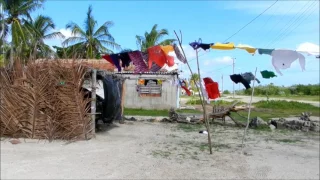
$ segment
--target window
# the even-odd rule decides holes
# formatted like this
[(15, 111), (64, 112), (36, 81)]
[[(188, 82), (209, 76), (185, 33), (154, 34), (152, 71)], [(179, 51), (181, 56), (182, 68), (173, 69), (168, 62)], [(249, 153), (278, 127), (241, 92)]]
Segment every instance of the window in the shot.
[(153, 79), (139, 79), (138, 81), (137, 90), (139, 94), (140, 97), (161, 97), (162, 89), (162, 82), (161, 80)]

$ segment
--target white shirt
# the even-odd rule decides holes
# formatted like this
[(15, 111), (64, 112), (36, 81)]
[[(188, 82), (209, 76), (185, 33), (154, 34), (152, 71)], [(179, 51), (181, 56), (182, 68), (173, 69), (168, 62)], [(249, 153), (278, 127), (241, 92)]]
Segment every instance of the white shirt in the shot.
[(306, 70), (305, 69), (305, 58), (302, 54), (292, 50), (278, 49), (279, 50), (275, 50), (271, 53), (272, 59), (272, 64), (274, 67), (277, 73), (278, 73), (281, 75), (280, 69), (285, 69), (290, 68), (292, 63), (296, 60), (299, 59), (299, 61), (302, 71)]

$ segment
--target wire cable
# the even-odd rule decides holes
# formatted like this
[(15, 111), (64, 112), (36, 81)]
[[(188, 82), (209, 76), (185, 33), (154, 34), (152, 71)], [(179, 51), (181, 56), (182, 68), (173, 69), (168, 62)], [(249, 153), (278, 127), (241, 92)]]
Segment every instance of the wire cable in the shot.
[[(242, 30), (249, 25), (258, 18), (266, 12), (278, 2), (280, 0), (276, 0), (275, 2), (268, 7), (262, 12), (254, 18), (241, 28), (235, 33), (229, 37), (223, 42), (225, 42), (236, 35), (237, 34)], [(208, 53), (209, 52), (211, 51), (204, 51), (206, 52), (200, 55), (197, 56), (200, 57)], [(193, 59), (192, 59), (188, 61), (189, 63), (197, 59), (195, 58)]]
[(241, 28), (235, 33), (228, 38), (223, 42), (225, 42), (230, 39), (237, 34), (242, 30), (249, 25), (258, 18), (262, 15), (272, 7), (279, 1), (277, 0), (267, 8), (261, 13), (245, 25)]
[(309, 1), (309, 2), (305, 4), (301, 10), (306, 9), (297, 17), (295, 16), (287, 23), (286, 24), (284, 28), (280, 30), (280, 32), (276, 38), (275, 38), (268, 43), (267, 46), (264, 46), (267, 48), (275, 42), (294, 24), (307, 12), (307, 9), (308, 11), (316, 1), (313, 1), (315, 2), (311, 4), (305, 9), (305, 8), (308, 4), (308, 3), (312, 1)]

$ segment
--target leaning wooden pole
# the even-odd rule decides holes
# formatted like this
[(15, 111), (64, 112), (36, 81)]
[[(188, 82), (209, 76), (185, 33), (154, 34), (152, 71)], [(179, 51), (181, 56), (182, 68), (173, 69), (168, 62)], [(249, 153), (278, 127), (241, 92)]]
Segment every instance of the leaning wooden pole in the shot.
[[(199, 97), (201, 101), (201, 103), (203, 110), (205, 125), (208, 133), (208, 143), (210, 154), (212, 154), (212, 145), (211, 140), (210, 129), (206, 113), (206, 109), (202, 100), (203, 99), (201, 93), (200, 94), (200, 89), (197, 83), (194, 79), (191, 80), (193, 80), (196, 87), (199, 93)], [(180, 47), (182, 51), (183, 55), (186, 60), (186, 63), (188, 67), (191, 74), (192, 75), (193, 73), (191, 68), (189, 64), (183, 48), (182, 45), (182, 34), (180, 30), (180, 39), (176, 32), (175, 30), (174, 32), (176, 36)], [(198, 69), (199, 69), (198, 55), (197, 57)], [(200, 69), (199, 71), (199, 77), (200, 75)]]
[[(210, 128), (210, 124), (207, 117), (206, 109), (205, 98), (203, 94), (201, 93), (205, 90), (202, 89), (201, 81), (201, 77), (200, 68), (198, 57), (198, 50), (196, 50), (196, 56), (198, 72), (199, 76), (200, 84), (200, 90), (201, 90), (200, 92), (198, 88), (199, 94), (200, 96), (200, 100), (202, 104), (203, 110), (203, 116), (206, 126), (208, 134), (208, 141), (210, 152), (210, 154), (212, 154), (212, 150), (211, 137)], [(200, 95), (201, 94), (203, 95)]]
[(254, 77), (252, 91), (250, 99), (249, 108), (246, 127), (244, 130), (244, 132), (242, 140), (242, 146), (241, 144), (242, 149), (242, 153), (243, 155), (244, 142), (248, 127), (249, 127), (250, 118), (251, 110), (251, 106), (254, 93), (254, 86), (255, 88), (254, 84), (255, 85), (256, 78), (257, 66), (255, 72)]

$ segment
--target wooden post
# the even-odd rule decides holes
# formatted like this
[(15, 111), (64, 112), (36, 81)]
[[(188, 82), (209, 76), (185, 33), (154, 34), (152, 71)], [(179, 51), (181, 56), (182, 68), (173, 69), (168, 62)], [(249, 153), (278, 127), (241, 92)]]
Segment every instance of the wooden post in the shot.
[(245, 128), (242, 140), (242, 153), (243, 155), (243, 150), (245, 137), (247, 132), (247, 130), (249, 126), (250, 119), (251, 109), (252, 99), (254, 94), (254, 90), (256, 78), (257, 66), (255, 72), (254, 77), (252, 91), (252, 93), (250, 99), (249, 108), (247, 120), (246, 128)]
[(91, 105), (91, 118), (92, 122), (91, 122), (92, 135), (95, 136), (95, 127), (96, 129), (95, 125), (96, 117), (95, 119), (96, 113), (96, 85), (97, 87), (96, 83), (97, 71), (98, 70), (94, 69), (92, 71), (92, 94), (91, 92), (92, 97), (90, 98), (92, 98)]
[(123, 124), (124, 122), (124, 108), (125, 94), (125, 86), (126, 88), (125, 83), (125, 79), (123, 79), (122, 81), (122, 85), (121, 100), (121, 118), (120, 123)]

